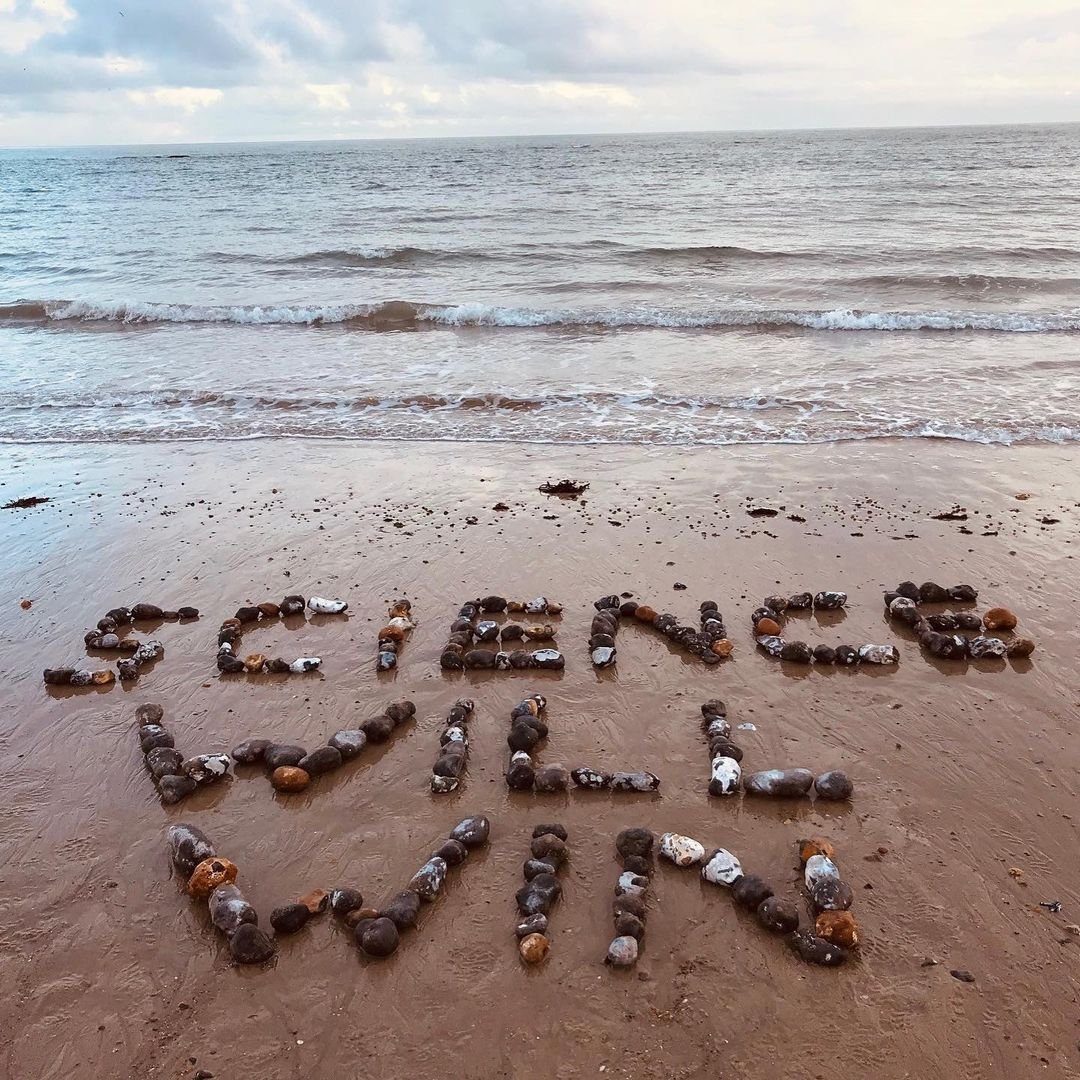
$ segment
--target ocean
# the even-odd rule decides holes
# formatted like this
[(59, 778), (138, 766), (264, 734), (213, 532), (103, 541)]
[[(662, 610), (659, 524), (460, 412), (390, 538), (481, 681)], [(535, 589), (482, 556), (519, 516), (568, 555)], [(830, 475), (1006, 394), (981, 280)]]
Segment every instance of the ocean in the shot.
[(1080, 430), (1080, 125), (128, 147), (0, 152), (0, 436), (6, 442), (150, 441), (287, 437), (687, 445), (827, 442), (903, 437), (1006, 443), (1075, 441)]

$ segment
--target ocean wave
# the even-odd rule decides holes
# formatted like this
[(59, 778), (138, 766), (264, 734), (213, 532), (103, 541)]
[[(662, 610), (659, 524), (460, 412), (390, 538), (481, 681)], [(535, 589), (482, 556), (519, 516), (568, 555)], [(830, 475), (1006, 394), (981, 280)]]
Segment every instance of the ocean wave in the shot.
[(297, 254), (267, 255), (216, 251), (207, 253), (205, 257), (208, 261), (229, 264), (245, 264), (283, 267), (364, 268), (395, 267), (414, 267), (432, 263), (484, 261), (492, 257), (484, 252), (465, 249), (457, 250), (430, 249), (412, 246), (392, 247), (375, 245), (344, 249), (322, 249)]
[(63, 325), (100, 322), (135, 325), (176, 324), (215, 324), (297, 326), (344, 325), (358, 329), (395, 330), (434, 328), (512, 328), (725, 330), (738, 328), (764, 330), (790, 328), (826, 331), (980, 331), (1020, 333), (1080, 331), (1080, 312), (1060, 313), (965, 311), (865, 311), (853, 309), (806, 310), (736, 307), (694, 311), (639, 307), (624, 309), (527, 308), (484, 304), (428, 305), (395, 300), (377, 304), (243, 305), (176, 304), (130, 301), (103, 303), (77, 301), (24, 301), (0, 306), (0, 321)]

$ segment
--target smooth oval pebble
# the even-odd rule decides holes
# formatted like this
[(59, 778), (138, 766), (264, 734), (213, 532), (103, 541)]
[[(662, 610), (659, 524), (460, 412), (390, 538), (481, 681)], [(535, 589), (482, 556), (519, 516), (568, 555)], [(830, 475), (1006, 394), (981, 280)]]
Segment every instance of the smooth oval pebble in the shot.
[(407, 885), (408, 889), (416, 893), (423, 900), (429, 902), (434, 899), (445, 880), (447, 869), (447, 864), (441, 857), (433, 856), (420, 868)]
[(666, 858), (678, 866), (687, 867), (701, 863), (705, 857), (705, 848), (697, 840), (675, 833), (667, 832), (661, 835), (659, 849), (660, 855)]
[(244, 741), (232, 749), (231, 755), (237, 762), (248, 764), (262, 760), (265, 753), (273, 744), (269, 739), (253, 738)]
[(207, 784), (218, 780), (227, 774), (232, 762), (230, 757), (225, 754), (204, 754), (185, 760), (181, 767), (184, 773), (198, 784)]
[(759, 922), (764, 928), (774, 932), (783, 933), (789, 933), (798, 929), (799, 923), (799, 914), (797, 906), (793, 903), (774, 896), (770, 896), (762, 901), (757, 909), (757, 917)]
[(282, 766), (274, 770), (270, 778), (273, 787), (280, 792), (293, 793), (304, 790), (310, 783), (311, 777), (306, 771), (295, 766)]
[(419, 895), (411, 890), (406, 890), (393, 897), (389, 903), (383, 908), (382, 914), (391, 921), (400, 929), (407, 928), (415, 926), (419, 914), (420, 904)]
[(175, 804), (196, 791), (199, 786), (189, 776), (182, 775), (166, 775), (161, 777), (158, 782), (162, 802), (168, 805)]
[(150, 750), (145, 757), (146, 764), (154, 778), (159, 780), (168, 775), (181, 775), (182, 769), (183, 755), (177, 750), (170, 747), (162, 746)]
[(746, 875), (737, 879), (732, 886), (732, 895), (735, 902), (746, 909), (752, 911), (757, 911), (761, 903), (773, 896), (773, 890), (763, 879), (755, 875)]
[(837, 966), (845, 962), (848, 956), (845, 950), (819, 937), (810, 930), (801, 930), (793, 933), (789, 939), (790, 946), (805, 962), (825, 966)]
[(336, 749), (343, 759), (347, 760), (356, 757), (365, 747), (367, 743), (367, 735), (362, 729), (346, 729), (334, 733), (328, 741), (328, 745)]
[(264, 749), (263, 758), (265, 765), (271, 772), (282, 766), (296, 766), (305, 755), (306, 751), (303, 747), (290, 744), (272, 744)]
[(818, 854), (810, 857), (805, 864), (804, 879), (806, 888), (812, 893), (819, 883), (829, 880), (839, 880), (840, 875), (837, 865), (825, 855)]
[(851, 949), (858, 946), (859, 938), (857, 922), (851, 912), (846, 910), (828, 910), (820, 913), (817, 917), (815, 924), (816, 935), (821, 939), (845, 949)]
[(730, 852), (720, 847), (711, 853), (702, 868), (701, 874), (704, 880), (717, 885), (730, 886), (744, 874), (739, 860)]
[(616, 791), (651, 792), (657, 790), (660, 785), (660, 779), (650, 772), (643, 771), (639, 772), (615, 772), (611, 773), (610, 789)]
[(571, 770), (571, 779), (576, 786), (594, 790), (599, 790), (609, 787), (611, 782), (611, 774), (588, 767), (580, 767)]
[(334, 746), (326, 745), (317, 748), (306, 755), (297, 763), (297, 767), (303, 770), (312, 776), (324, 774), (338, 768), (342, 763), (342, 755)]
[(816, 914), (824, 911), (845, 911), (850, 908), (854, 898), (851, 887), (845, 881), (830, 878), (817, 883), (811, 893), (811, 904)]
[(756, 772), (746, 777), (743, 784), (745, 790), (748, 794), (777, 797), (801, 797), (807, 794), (814, 782), (814, 775), (809, 769), (796, 768), (787, 770), (773, 769)]
[(215, 855), (212, 843), (203, 831), (196, 826), (184, 823), (178, 823), (168, 827), (166, 834), (166, 838), (171, 858), (175, 866), (185, 879), (189, 878), (198, 864)]
[(865, 644), (860, 646), (858, 652), (859, 658), (862, 662), (883, 665), (899, 663), (900, 658), (897, 648), (891, 645)]
[(629, 935), (624, 935), (615, 938), (610, 944), (605, 959), (605, 963), (614, 967), (626, 968), (634, 965), (638, 958), (639, 946), (636, 938)]
[(270, 923), (277, 934), (290, 934), (299, 931), (311, 919), (311, 913), (305, 905), (300, 903), (294, 903), (275, 908), (270, 914)]
[(733, 758), (725, 756), (716, 756), (711, 763), (711, 773), (709, 787), (709, 794), (715, 796), (731, 795), (738, 790), (741, 777), (741, 765)]
[(467, 848), (479, 847), (486, 843), (490, 832), (490, 822), (485, 816), (476, 816), (465, 819), (453, 828), (450, 834), (450, 839), (459, 841)]
[(330, 908), (335, 914), (346, 915), (355, 910), (359, 909), (363, 904), (363, 897), (359, 890), (346, 887), (330, 890)]
[(400, 939), (398, 928), (389, 918), (381, 917), (367, 923), (358, 936), (358, 943), (365, 953), (373, 956), (382, 957), (390, 955), (397, 949)]
[(524, 938), (532, 934), (544, 934), (548, 926), (548, 920), (545, 914), (540, 913), (529, 916), (520, 921), (515, 928), (515, 933), (519, 940)]
[(320, 614), (334, 614), (344, 612), (348, 606), (347, 602), (339, 599), (331, 599), (315, 596), (308, 598), (307, 606), (313, 612)]
[(814, 781), (814, 787), (818, 797), (835, 801), (841, 801), (850, 798), (853, 792), (853, 784), (846, 774), (838, 770), (832, 770), (819, 775)]
[(238, 887), (231, 883), (222, 883), (210, 893), (208, 904), (209, 915), (215, 927), (230, 937), (244, 923), (257, 924), (258, 918), (255, 909), (246, 901)]
[(521, 939), (519, 946), (519, 954), (524, 962), (531, 964), (537, 964), (546, 959), (550, 949), (550, 942), (542, 933), (534, 932)]
[(249, 964), (262, 963), (270, 959), (275, 953), (274, 943), (267, 933), (252, 922), (244, 922), (238, 927), (229, 940), (231, 954), (238, 963)]

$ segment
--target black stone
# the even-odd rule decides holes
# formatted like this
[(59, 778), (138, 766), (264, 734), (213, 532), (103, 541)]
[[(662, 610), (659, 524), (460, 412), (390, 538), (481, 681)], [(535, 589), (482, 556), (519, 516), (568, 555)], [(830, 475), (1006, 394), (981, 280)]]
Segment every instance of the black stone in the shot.
[(264, 750), (263, 761), (266, 768), (271, 772), (282, 766), (295, 766), (306, 756), (306, 750), (302, 747), (290, 744), (273, 744)]
[(420, 899), (416, 892), (406, 890), (394, 896), (384, 908), (382, 913), (384, 917), (390, 920), (399, 930), (415, 926), (420, 908)]
[(568, 833), (565, 827), (560, 824), (550, 824), (544, 823), (535, 826), (532, 834), (533, 838), (538, 838), (547, 834), (553, 835), (565, 842), (568, 838)]
[(732, 886), (732, 896), (736, 903), (747, 910), (756, 911), (762, 902), (773, 896), (773, 890), (762, 878), (753, 875), (739, 877)]
[(792, 902), (784, 900), (775, 896), (770, 896), (762, 901), (757, 908), (757, 917), (759, 922), (764, 928), (774, 932), (783, 933), (791, 933), (798, 929), (799, 923), (799, 914), (797, 906)]
[(390, 918), (382, 917), (374, 920), (364, 920), (356, 925), (355, 933), (358, 943), (365, 953), (373, 956), (384, 957), (392, 954), (398, 947), (400, 940), (398, 927)]
[(315, 749), (304, 756), (297, 764), (299, 768), (303, 769), (312, 776), (317, 776), (331, 771), (341, 766), (342, 762), (342, 755), (336, 748), (326, 745)]
[(295, 933), (305, 926), (311, 917), (311, 912), (304, 904), (294, 903), (275, 908), (270, 914), (270, 923), (276, 933), (283, 934)]
[(617, 852), (623, 857), (632, 856), (639, 856), (646, 858), (651, 855), (655, 842), (654, 834), (648, 830), (641, 828), (629, 828), (621, 831), (616, 838), (615, 844)]
[(245, 922), (240, 925), (229, 940), (231, 954), (238, 963), (248, 964), (263, 963), (271, 958), (275, 951), (273, 943), (268, 934), (253, 923)]

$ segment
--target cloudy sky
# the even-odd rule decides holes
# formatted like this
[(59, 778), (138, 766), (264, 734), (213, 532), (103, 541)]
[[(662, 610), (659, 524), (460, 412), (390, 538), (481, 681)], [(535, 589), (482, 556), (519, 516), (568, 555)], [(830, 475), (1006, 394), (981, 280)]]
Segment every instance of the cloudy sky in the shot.
[(1080, 5), (1074, 0), (647, 0), (0, 0), (0, 146), (305, 138), (334, 138), (1080, 120)]

